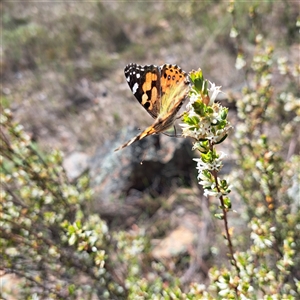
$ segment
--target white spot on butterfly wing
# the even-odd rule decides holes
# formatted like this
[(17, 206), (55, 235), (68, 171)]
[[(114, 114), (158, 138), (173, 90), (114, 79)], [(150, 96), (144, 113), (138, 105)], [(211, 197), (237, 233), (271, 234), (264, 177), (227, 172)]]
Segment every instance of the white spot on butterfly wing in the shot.
[(138, 72), (136, 75), (136, 78), (140, 78), (140, 74)]
[(135, 83), (132, 88), (133, 95), (134, 94), (135, 94), (139, 86), (138, 83)]

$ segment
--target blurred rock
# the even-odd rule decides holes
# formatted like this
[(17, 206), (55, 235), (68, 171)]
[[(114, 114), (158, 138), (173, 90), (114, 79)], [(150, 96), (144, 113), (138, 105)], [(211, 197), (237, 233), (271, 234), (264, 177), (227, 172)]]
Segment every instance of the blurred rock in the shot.
[(147, 137), (115, 153), (114, 149), (137, 134), (136, 130), (129, 129), (113, 143), (107, 143), (98, 149), (90, 161), (90, 168), (91, 184), (95, 192), (95, 197), (94, 210), (101, 214), (129, 216), (138, 212), (142, 206), (140, 202), (142, 196), (142, 192), (146, 192), (154, 197), (167, 193), (173, 187), (184, 185), (190, 185), (195, 175), (195, 165), (192, 159), (193, 155), (191, 149), (191, 144), (189, 140), (182, 138), (172, 138), (161, 134)]
[(195, 240), (196, 240), (197, 236), (192, 230), (184, 226), (180, 226), (174, 230), (167, 236), (162, 240), (161, 240), (157, 246), (153, 249), (152, 254), (154, 258), (161, 261), (164, 260), (169, 259), (188, 252), (188, 248), (190, 248)]
[(0, 270), (1, 286), (1, 296), (4, 296), (0, 298), (2, 299), (12, 299), (10, 300), (16, 299), (20, 299), (21, 295), (20, 294), (21, 290), (22, 278), (21, 278), (14, 274), (7, 274), (2, 270)]
[(88, 155), (82, 152), (73, 152), (73, 153), (66, 157), (63, 162), (63, 166), (66, 172), (67, 176), (70, 181), (72, 181), (76, 179), (86, 171), (87, 171), (88, 167)]
[[(212, 228), (211, 223), (211, 217), (207, 208), (207, 205), (201, 194), (197, 188), (191, 189), (180, 188), (165, 201), (165, 205), (168, 209), (161, 208), (152, 218), (156, 231), (152, 227), (152, 233), (159, 236), (163, 236), (163, 238), (158, 240), (156, 239), (152, 240), (153, 248), (152, 254), (155, 259), (166, 262), (172, 260), (172, 258), (188, 254), (191, 256), (207, 257), (210, 252), (210, 244)], [(171, 233), (169, 229), (168, 229), (165, 235), (161, 235), (160, 228), (172, 228)], [(196, 250), (200, 244), (201, 250)], [(163, 224), (164, 222), (168, 224), (167, 226)]]

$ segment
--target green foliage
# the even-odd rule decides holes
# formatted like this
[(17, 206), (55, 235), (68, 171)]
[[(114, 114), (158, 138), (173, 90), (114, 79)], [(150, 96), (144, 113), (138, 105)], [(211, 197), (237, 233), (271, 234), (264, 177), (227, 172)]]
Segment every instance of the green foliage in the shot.
[[(22, 126), (13, 122), (9, 109), (3, 109), (1, 116), (1, 196), (0, 219), (1, 227), (0, 238), (2, 250), (1, 257), (1, 270), (6, 274), (16, 274), (20, 280), (19, 297), (25, 299), (35, 293), (45, 298), (58, 299), (66, 298), (75, 300), (82, 294), (86, 300), (94, 295), (114, 295), (123, 294), (118, 285), (110, 280), (111, 275), (105, 268), (110, 239), (107, 224), (96, 215), (85, 216), (85, 203), (91, 200), (92, 193), (88, 186), (88, 179), (84, 177), (80, 178), (76, 184), (69, 183), (61, 165), (62, 157), (60, 152), (56, 151), (48, 155), (41, 155), (30, 141), (30, 137), (24, 132)], [(8, 296), (3, 292), (3, 297)]]
[[(258, 36), (256, 40), (256, 52), (250, 65), (245, 64), (244, 68), (248, 68), (248, 78), (252, 78), (251, 87), (244, 89), (244, 96), (237, 101), (238, 115), (240, 119), (236, 132), (235, 146), (237, 157), (237, 169), (234, 173), (235, 179), (234, 185), (239, 197), (246, 205), (246, 214), (251, 242), (246, 251), (236, 252), (235, 257), (239, 270), (224, 269), (220, 272), (217, 268), (211, 269), (212, 284), (216, 289), (218, 295), (227, 299), (236, 299), (236, 295), (245, 299), (296, 299), (300, 292), (299, 275), (297, 271), (300, 265), (299, 255), (300, 247), (300, 237), (298, 228), (300, 220), (299, 205), (299, 188), (294, 187), (300, 183), (300, 160), (299, 155), (294, 154), (286, 159), (287, 152), (285, 148), (293, 139), (297, 139), (296, 128), (299, 123), (299, 101), (295, 93), (297, 84), (295, 68), (278, 66), (280, 70), (290, 74), (291, 79), (287, 85), (282, 72), (281, 85), (275, 88), (272, 84), (272, 79), (276, 65), (273, 56), (273, 47), (263, 45), (265, 40)], [(286, 96), (284, 100), (289, 102), (278, 101), (278, 95), (285, 95), (289, 89), (289, 101)], [(286, 134), (286, 127), (295, 129), (292, 133)], [(286, 109), (291, 106), (295, 109)]]

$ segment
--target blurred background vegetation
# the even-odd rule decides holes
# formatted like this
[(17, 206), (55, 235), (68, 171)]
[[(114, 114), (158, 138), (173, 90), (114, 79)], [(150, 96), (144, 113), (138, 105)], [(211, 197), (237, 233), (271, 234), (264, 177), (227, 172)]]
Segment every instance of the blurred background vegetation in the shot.
[[(26, 1), (18, 2), (1, 2), (2, 29), (1, 90), (1, 183), (3, 187), (1, 198), (1, 298), (8, 299), (217, 299), (297, 299), (300, 292), (300, 257), (296, 255), (300, 251), (299, 178), (299, 127), (300, 115), (299, 62), (299, 1), (179, 1), (135, 2), (121, 1), (67, 2), (48, 3)], [(222, 224), (212, 218), (216, 236), (207, 255), (207, 264), (187, 280), (184, 276), (191, 265), (197, 263), (197, 255), (190, 251), (165, 264), (154, 260), (151, 254), (151, 233), (156, 232), (150, 219), (136, 219), (132, 227), (110, 227), (85, 204), (94, 201), (87, 174), (71, 184), (63, 172), (61, 151), (66, 155), (75, 151), (83, 151), (91, 155), (107, 141), (111, 141), (121, 129), (132, 125), (142, 127), (148, 125), (151, 121), (132, 95), (123, 75), (124, 66), (130, 62), (150, 64), (176, 63), (186, 71), (201, 68), (206, 78), (221, 86), (226, 96), (223, 104), (229, 106), (234, 132), (225, 142), (223, 151), (231, 153), (229, 159), (234, 162), (231, 178), (238, 214), (232, 214), (233, 237), (241, 272), (233, 277), (222, 237)], [(156, 200), (162, 208), (170, 195), (191, 199), (198, 204), (199, 216), (205, 208), (200, 204), (201, 192), (196, 188), (175, 187), (169, 195), (158, 195)], [(218, 205), (209, 200), (207, 206), (213, 212)], [(169, 232), (167, 226), (162, 232)]]

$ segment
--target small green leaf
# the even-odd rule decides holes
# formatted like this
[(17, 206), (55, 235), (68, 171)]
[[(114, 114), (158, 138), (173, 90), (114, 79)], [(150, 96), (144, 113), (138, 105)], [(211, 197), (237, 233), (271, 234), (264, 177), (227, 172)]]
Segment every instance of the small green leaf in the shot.
[(223, 213), (219, 213), (214, 215), (217, 219), (222, 220), (224, 219), (224, 214)]
[(224, 197), (224, 200), (223, 198), (225, 208), (230, 209), (231, 209), (232, 206), (230, 198), (226, 197)]
[(68, 287), (68, 290), (70, 295), (74, 295), (76, 288), (74, 284), (70, 284)]
[(76, 234), (72, 234), (69, 239), (69, 245), (74, 245), (77, 239)]
[(195, 102), (194, 102), (192, 106), (193, 106), (195, 113), (196, 113), (200, 116), (202, 117), (205, 116), (206, 112), (206, 110), (207, 106), (201, 101), (197, 101)]
[(226, 120), (228, 113), (228, 109), (226, 108), (224, 108), (221, 113), (221, 118), (222, 120)]

